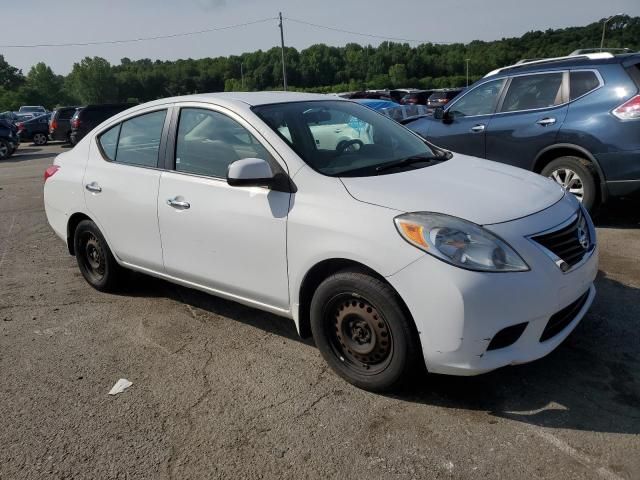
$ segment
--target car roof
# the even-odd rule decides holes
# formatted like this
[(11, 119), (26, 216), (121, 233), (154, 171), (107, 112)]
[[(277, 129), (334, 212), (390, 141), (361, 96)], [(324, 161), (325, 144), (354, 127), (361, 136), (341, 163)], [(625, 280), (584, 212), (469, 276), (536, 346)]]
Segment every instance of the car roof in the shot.
[(594, 54), (571, 55), (564, 57), (531, 60), (500, 68), (488, 73), (484, 78), (495, 76), (510, 75), (522, 73), (572, 68), (573, 67), (590, 67), (598, 65), (622, 63), (635, 58), (640, 61), (640, 54), (636, 53), (629, 53), (614, 55), (603, 52)]
[(146, 108), (150, 106), (176, 102), (200, 102), (217, 104), (222, 106), (243, 108), (262, 105), (292, 102), (328, 100), (333, 101), (345, 101), (339, 97), (330, 95), (294, 92), (272, 91), (266, 92), (224, 92), (188, 95), (166, 98), (139, 105)]

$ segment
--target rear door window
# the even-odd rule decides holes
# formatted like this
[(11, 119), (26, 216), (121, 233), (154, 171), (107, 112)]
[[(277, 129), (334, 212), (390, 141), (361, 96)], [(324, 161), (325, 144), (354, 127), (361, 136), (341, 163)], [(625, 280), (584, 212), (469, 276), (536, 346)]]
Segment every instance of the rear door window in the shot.
[(544, 108), (555, 106), (563, 103), (562, 86), (563, 72), (554, 72), (552, 73), (525, 75), (513, 77), (501, 109), (501, 112), (519, 111)]
[(572, 71), (570, 74), (570, 99), (573, 100), (582, 96), (599, 87), (600, 86), (600, 82), (595, 72), (591, 71)]

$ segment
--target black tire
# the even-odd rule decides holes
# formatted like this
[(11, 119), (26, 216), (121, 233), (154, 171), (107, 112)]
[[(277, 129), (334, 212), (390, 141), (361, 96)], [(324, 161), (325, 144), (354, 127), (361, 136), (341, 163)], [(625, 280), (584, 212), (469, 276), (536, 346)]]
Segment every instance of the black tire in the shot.
[(100, 291), (107, 292), (116, 290), (118, 283), (118, 279), (121, 273), (121, 268), (116, 261), (99, 229), (93, 221), (89, 220), (82, 220), (78, 225), (74, 234), (74, 249), (78, 265), (81, 272), (84, 277), (91, 286)]
[(310, 319), (313, 338), (322, 355), (332, 369), (347, 381), (362, 389), (378, 392), (388, 391), (399, 387), (417, 367), (420, 349), (416, 330), (412, 321), (405, 312), (395, 291), (386, 283), (365, 273), (345, 270), (336, 273), (324, 280), (317, 289), (311, 301)]
[(11, 145), (7, 141), (0, 139), (0, 160), (3, 160), (9, 158), (12, 154), (12, 150)]
[[(580, 157), (568, 156), (564, 156), (556, 159), (551, 162), (542, 170), (541, 174), (552, 179), (561, 185), (566, 188), (567, 186), (565, 179), (568, 178), (565, 172), (573, 172), (577, 177), (583, 194), (575, 194), (589, 212), (593, 211), (597, 205), (598, 200), (596, 176), (592, 168), (588, 162)], [(578, 185), (574, 177), (573, 181), (574, 185)]]

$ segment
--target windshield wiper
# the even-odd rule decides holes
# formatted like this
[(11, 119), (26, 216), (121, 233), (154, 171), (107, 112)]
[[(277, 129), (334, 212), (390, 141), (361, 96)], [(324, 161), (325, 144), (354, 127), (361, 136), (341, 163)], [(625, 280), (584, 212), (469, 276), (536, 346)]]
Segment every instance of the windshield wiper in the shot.
[(438, 162), (442, 161), (440, 158), (429, 155), (414, 155), (383, 165), (376, 167), (376, 172), (382, 172), (390, 169), (403, 167), (411, 165), (417, 163), (425, 163)]

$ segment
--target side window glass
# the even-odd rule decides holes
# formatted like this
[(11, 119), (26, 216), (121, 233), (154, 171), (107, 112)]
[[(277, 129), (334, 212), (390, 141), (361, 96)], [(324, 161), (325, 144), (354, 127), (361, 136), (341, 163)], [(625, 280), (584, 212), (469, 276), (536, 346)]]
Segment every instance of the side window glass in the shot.
[(157, 167), (160, 140), (167, 110), (163, 110), (138, 116), (123, 122), (121, 127), (115, 159), (116, 162), (142, 166)]
[(228, 165), (239, 159), (250, 158), (260, 158), (272, 163), (273, 159), (268, 152), (251, 133), (233, 119), (221, 113), (209, 110), (194, 108), (181, 108), (177, 137), (175, 171), (222, 178), (226, 177)]
[(99, 142), (101, 146), (102, 150), (109, 160), (115, 161), (116, 155), (118, 138), (120, 130), (120, 123), (105, 132), (99, 138)]
[(449, 110), (455, 116), (466, 116), (485, 115), (494, 113), (499, 94), (505, 82), (505, 79), (498, 79), (483, 84), (473, 89), (457, 101)]
[(518, 111), (543, 108), (554, 106), (562, 103), (562, 72), (555, 73), (528, 75), (513, 77), (501, 109), (502, 112)]
[(570, 74), (570, 99), (573, 100), (599, 87), (600, 84), (597, 75), (592, 71), (572, 71)]

